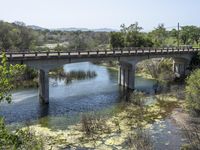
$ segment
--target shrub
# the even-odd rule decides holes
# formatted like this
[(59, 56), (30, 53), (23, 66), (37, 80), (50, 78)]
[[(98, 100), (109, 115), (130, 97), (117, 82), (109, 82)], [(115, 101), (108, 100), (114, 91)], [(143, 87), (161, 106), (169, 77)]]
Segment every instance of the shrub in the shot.
[(5, 149), (22, 150), (42, 150), (43, 148), (43, 141), (39, 138), (32, 132), (31, 132), (29, 128), (23, 129), (25, 130), (20, 129), (15, 131), (16, 132), (10, 132), (8, 131), (2, 118), (0, 118), (0, 149)]
[(127, 147), (129, 148), (133, 148), (137, 150), (153, 150), (153, 142), (151, 140), (150, 136), (146, 131), (142, 129), (138, 129), (136, 132), (136, 134), (130, 134), (127, 139), (126, 142)]
[(196, 69), (198, 70), (193, 71), (189, 77), (187, 78), (186, 83), (187, 84), (186, 87), (186, 96), (188, 107), (191, 111), (191, 112), (195, 112), (193, 113), (199, 115), (200, 113), (200, 98), (199, 100), (200, 94), (200, 69)]
[(83, 116), (82, 114), (81, 123), (81, 128), (83, 132), (84, 132), (86, 136), (91, 137), (93, 137), (98, 134), (105, 133), (109, 133), (110, 131), (109, 127), (106, 124), (106, 123), (105, 119), (104, 119), (98, 115), (92, 114), (84, 114)]

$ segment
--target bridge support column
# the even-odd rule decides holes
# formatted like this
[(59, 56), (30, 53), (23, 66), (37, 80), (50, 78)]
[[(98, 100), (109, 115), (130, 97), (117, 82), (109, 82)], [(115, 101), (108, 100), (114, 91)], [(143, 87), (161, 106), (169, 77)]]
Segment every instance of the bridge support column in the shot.
[(187, 75), (187, 71), (186, 71), (188, 64), (187, 62), (179, 60), (180, 59), (174, 59), (173, 62), (173, 72), (175, 73), (176, 77), (185, 77), (183, 76)]
[(129, 89), (134, 90), (135, 86), (134, 88), (135, 80), (135, 65), (129, 64), (130, 63), (126, 63), (122, 62), (124, 63), (120, 63), (118, 75), (118, 81), (119, 85), (120, 85)]
[(48, 104), (49, 102), (49, 82), (48, 71), (46, 70), (40, 70), (39, 73), (39, 94), (40, 102), (44, 104)]

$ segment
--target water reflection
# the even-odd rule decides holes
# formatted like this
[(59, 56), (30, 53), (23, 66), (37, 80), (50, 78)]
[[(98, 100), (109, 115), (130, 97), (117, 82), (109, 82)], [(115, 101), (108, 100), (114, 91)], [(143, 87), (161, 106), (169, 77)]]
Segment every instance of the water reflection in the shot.
[[(87, 62), (88, 63), (83, 63), (69, 64), (64, 66), (64, 70), (68, 72), (73, 71), (83, 70), (88, 71), (88, 70), (96, 72), (97, 76), (89, 80), (75, 80), (70, 84), (66, 85), (63, 79), (57, 80), (50, 77), (50, 85), (49, 89), (50, 93), (50, 102), (48, 106), (41, 106), (38, 99), (38, 90), (36, 89), (19, 90), (14, 92), (13, 96), (13, 100), (12, 104), (8, 104), (4, 103), (0, 105), (0, 115), (5, 116), (6, 123), (15, 123), (20, 122), (35, 121), (47, 126), (57, 127), (63, 124), (66, 126), (74, 123), (78, 121), (81, 113), (93, 111), (99, 112), (100, 111), (104, 112), (109, 113), (123, 100), (124, 93), (122, 88), (118, 86), (117, 71), (110, 70), (105, 67), (92, 64)], [(136, 89), (150, 90), (154, 83), (154, 80), (147, 80), (136, 77)]]

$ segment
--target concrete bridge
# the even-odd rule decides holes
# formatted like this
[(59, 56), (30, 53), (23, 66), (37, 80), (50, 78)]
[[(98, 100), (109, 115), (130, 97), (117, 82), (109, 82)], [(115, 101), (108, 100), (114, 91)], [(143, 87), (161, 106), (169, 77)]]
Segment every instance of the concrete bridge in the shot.
[[(130, 89), (134, 89), (135, 75), (136, 64), (141, 61), (146, 59), (157, 58), (173, 58), (173, 71), (177, 74), (181, 76), (186, 74), (188, 66), (190, 62), (192, 57), (199, 49), (189, 48), (122, 48), (120, 49), (109, 50), (83, 51), (61, 52), (18, 52), (6, 53), (8, 60), (11, 64), (25, 64), (28, 66), (39, 70), (39, 96), (42, 103), (49, 104), (49, 81), (48, 74), (49, 70), (69, 63), (84, 62), (91, 62), (99, 60), (104, 60), (106, 61), (115, 60), (119, 61), (119, 66), (118, 77), (119, 85)], [(0, 60), (2, 55), (0, 53)]]

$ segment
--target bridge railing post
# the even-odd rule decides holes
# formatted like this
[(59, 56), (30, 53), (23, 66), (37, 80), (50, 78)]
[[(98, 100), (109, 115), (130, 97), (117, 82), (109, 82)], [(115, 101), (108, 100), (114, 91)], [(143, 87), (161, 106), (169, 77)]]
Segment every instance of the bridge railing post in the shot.
[(162, 52), (164, 48), (160, 49), (159, 48), (159, 53), (163, 53)]
[(12, 53), (9, 54), (10, 59), (12, 59)]
[(35, 52), (35, 57), (37, 57), (37, 52)]
[(187, 48), (183, 47), (180, 48), (185, 52), (186, 51), (188, 51)]
[(168, 49), (170, 52), (170, 49), (173, 54), (174, 52), (174, 47)]
[(142, 48), (142, 54), (144, 54), (144, 48)]
[(113, 54), (115, 55), (115, 50), (113, 50)]

